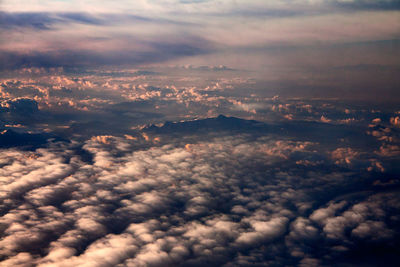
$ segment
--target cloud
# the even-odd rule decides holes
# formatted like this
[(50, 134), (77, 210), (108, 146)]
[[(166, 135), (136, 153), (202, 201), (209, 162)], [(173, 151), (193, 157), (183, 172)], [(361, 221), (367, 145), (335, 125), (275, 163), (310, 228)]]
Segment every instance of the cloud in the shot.
[(0, 266), (285, 266), (378, 265), (397, 266), (400, 254), (399, 179), (400, 141), (398, 105), (390, 105), (398, 100), (399, 4), (393, 0), (263, 1), (184, 1), (180, 0), (104, 1), (44, 1), (3, 0), (0, 17), (0, 110)]
[(39, 147), (44, 145), (48, 142), (47, 140), (51, 138), (55, 138), (56, 137), (49, 134), (39, 134), (19, 133), (8, 129), (0, 132), (0, 147), (4, 148), (11, 147), (25, 147), (30, 149)]
[(360, 0), (332, 0), (334, 1), (329, 1), (331, 4), (346, 8), (355, 9), (380, 10), (396, 10), (400, 9), (400, 4), (395, 0), (382, 0), (378, 1)]
[(77, 23), (93, 25), (99, 25), (103, 24), (101, 20), (89, 14), (85, 13), (58, 13), (36, 12), (0, 12), (0, 27), (4, 29), (23, 28), (31, 28), (37, 30), (48, 30), (55, 29), (55, 24), (62, 24)]
[(3, 101), (1, 104), (2, 110), (6, 112), (10, 112), (20, 114), (28, 115), (28, 116), (34, 113), (38, 112), (38, 103), (35, 101), (31, 99), (27, 98), (16, 98), (18, 99), (14, 99), (7, 101)]
[[(366, 56), (362, 43), (380, 41), (384, 40), (394, 42), (398, 39), (398, 14), (393, 1), (389, 1), (393, 8), (381, 9), (365, 8), (371, 1), (354, 2), (361, 8), (350, 8), (350, 1), (297, 1), (289, 4), (284, 1), (256, 1), (232, 3), (228, 1), (209, 1), (182, 4), (178, 1), (143, 1), (132, 3), (124, 1), (111, 5), (103, 1), (97, 4), (91, 1), (77, 3), (73, 1), (47, 2), (41, 5), (11, 2), (6, 1), (4, 10), (1, 14), (2, 37), (9, 41), (0, 45), (2, 69), (6, 70), (30, 67), (78, 67), (117, 66), (144, 67), (152, 63), (167, 65), (229, 65), (230, 68), (255, 72), (257, 77), (277, 77), (276, 72), (287, 77), (283, 81), (290, 79), (294, 65), (301, 63), (307, 67), (315, 67), (315, 60), (331, 70), (343, 65), (358, 66), (376, 66), (369, 69), (363, 68), (353, 69), (359, 76), (361, 72), (371, 73), (377, 70), (392, 78), (382, 78), (382, 80), (393, 84), (393, 72), (399, 64), (388, 64), (395, 59), (383, 60), (382, 56), (377, 56), (378, 61)], [(351, 53), (338, 64), (328, 63), (327, 59), (338, 61), (340, 57), (332, 56), (332, 50), (338, 49), (337, 44), (356, 44), (357, 54)], [(321, 56), (310, 55), (301, 51), (306, 48), (324, 54), (324, 62), (320, 61)], [(385, 49), (373, 48), (373, 53), (383, 53), (394, 54)], [(343, 70), (336, 69), (336, 73), (344, 78)], [(271, 74), (272, 65), (278, 66), (285, 65), (284, 70), (274, 67)], [(379, 5), (384, 6), (388, 1), (379, 1)], [(305, 73), (305, 66), (298, 66)], [(162, 34), (158, 30), (161, 25), (163, 29)], [(367, 31), (362, 25), (368, 25)], [(24, 42), (19, 41), (23, 36)]]
[(390, 118), (390, 120), (391, 124), (392, 124), (397, 127), (400, 127), (400, 117), (396, 116), (398, 117), (394, 117)]
[(178, 58), (198, 55), (210, 53), (214, 50), (212, 42), (209, 42), (200, 38), (195, 38), (191, 41), (188, 35), (186, 41), (167, 43), (162, 44), (155, 40), (145, 44), (147, 51), (133, 50), (126, 47), (111, 51), (98, 51), (86, 49), (53, 49), (46, 51), (33, 51), (29, 52), (23, 51), (4, 51), (0, 58), (2, 62), (0, 69), (4, 70), (10, 70), (24, 68), (53, 68), (62, 67), (66, 68), (87, 67), (98, 65), (119, 66), (124, 65), (131, 66), (138, 66), (150, 63), (159, 63)]
[[(396, 212), (399, 208), (397, 192), (371, 190), (372, 183), (377, 179), (351, 164), (346, 167), (352, 172), (340, 171), (335, 162), (341, 153), (354, 154), (351, 149), (337, 148), (333, 155), (318, 144), (299, 140), (291, 140), (281, 135), (259, 135), (251, 131), (251, 127), (257, 128), (257, 121), (243, 121), (250, 128), (216, 137), (206, 131), (187, 132), (182, 129), (195, 125), (199, 128), (220, 121), (228, 127), (241, 122), (237, 119), (222, 117), (217, 119), (165, 125), (167, 131), (147, 132), (148, 141), (142, 137), (130, 138), (111, 136), (97, 136), (86, 141), (81, 149), (94, 156), (92, 161), (84, 161), (72, 143), (54, 144), (28, 153), (15, 149), (3, 150), (0, 159), (2, 188), (0, 209), (4, 215), (0, 221), (3, 231), (0, 243), (3, 264), (12, 264), (44, 266), (75, 266), (85, 264), (89, 266), (116, 266), (213, 265), (245, 265), (271, 263), (279, 265), (308, 264), (330, 264), (335, 261), (346, 263), (364, 261), (357, 254), (357, 248), (377, 244), (388, 248), (386, 255), (391, 258), (391, 251), (396, 251), (396, 236), (399, 232)], [(295, 158), (317, 158), (323, 165), (297, 165)], [(181, 135), (174, 137), (169, 130), (181, 129)], [(378, 259), (380, 255), (370, 252), (369, 259)], [(154, 137), (159, 137), (161, 141), (153, 143)]]

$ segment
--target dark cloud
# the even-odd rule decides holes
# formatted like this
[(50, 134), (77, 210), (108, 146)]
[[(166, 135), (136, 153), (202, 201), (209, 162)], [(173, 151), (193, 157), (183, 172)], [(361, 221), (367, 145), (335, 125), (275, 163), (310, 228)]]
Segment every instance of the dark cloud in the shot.
[(0, 70), (5, 71), (24, 68), (55, 68), (57, 67), (72, 68), (102, 66), (119, 66), (123, 65), (130, 66), (137, 66), (149, 63), (157, 63), (189, 56), (201, 55), (211, 53), (215, 49), (212, 43), (196, 38), (191, 39), (189, 36), (185, 41), (173, 43), (162, 43), (150, 42), (145, 44), (151, 52), (143, 52), (134, 50), (114, 51), (108, 51), (78, 50), (62, 50), (43, 52), (31, 52), (27, 53), (21, 52), (2, 52), (0, 59)]
[(50, 29), (50, 27), (55, 21), (55, 19), (48, 16), (48, 15), (41, 13), (20, 13), (16, 14), (4, 12), (0, 12), (0, 27), (4, 29), (11, 29), (15, 27), (27, 27), (36, 29), (41, 30), (46, 30)]
[(14, 99), (7, 99), (0, 102), (1, 106), (0, 107), (0, 127), (9, 124), (28, 124), (37, 123), (40, 116), (40, 111), (38, 107), (38, 103), (34, 100), (27, 98), (16, 98)]
[(60, 24), (78, 23), (85, 24), (96, 25), (100, 25), (104, 23), (104, 21), (92, 15), (85, 13), (56, 13), (34, 12), (25, 12), (21, 13), (15, 12), (0, 12), (0, 28), (6, 29), (21, 28), (32, 28), (38, 30), (49, 30), (54, 29), (55, 25)]
[(47, 140), (51, 138), (54, 136), (47, 134), (36, 134), (22, 133), (18, 133), (12, 130), (6, 129), (8, 130), (3, 129), (0, 133), (0, 147), (2, 148), (13, 147), (20, 147), (20, 146), (32, 149), (45, 145), (49, 141)]
[(62, 26), (72, 24), (82, 24), (98, 26), (103, 26), (107, 25), (110, 26), (116, 24), (137, 22), (142, 23), (159, 23), (175, 25), (193, 25), (193, 23), (184, 23), (171, 19), (167, 19), (152, 17), (148, 17), (130, 14), (116, 14), (110, 13), (94, 14), (82, 12), (10, 12), (0, 11), (0, 28), (7, 30), (29, 28), (37, 30), (56, 30), (56, 26)]
[(31, 99), (27, 98), (21, 98), (17, 99), (13, 99), (2, 103), (2, 107), (5, 112), (17, 113), (17, 114), (29, 116), (39, 111), (37, 102)]
[(375, 1), (363, 0), (341, 1), (335, 0), (331, 0), (330, 3), (337, 6), (347, 8), (354, 9), (381, 10), (398, 10), (400, 9), (400, 5), (399, 1), (395, 0), (381, 0)]

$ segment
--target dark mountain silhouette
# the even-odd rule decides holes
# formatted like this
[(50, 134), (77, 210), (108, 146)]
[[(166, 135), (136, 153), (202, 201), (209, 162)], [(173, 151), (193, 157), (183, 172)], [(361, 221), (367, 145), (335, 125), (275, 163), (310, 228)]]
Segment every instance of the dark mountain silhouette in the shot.
[(377, 149), (378, 145), (377, 141), (373, 137), (366, 134), (365, 129), (352, 126), (308, 121), (291, 121), (275, 123), (265, 123), (253, 120), (247, 120), (234, 117), (229, 117), (222, 115), (217, 116), (219, 117), (180, 122), (167, 122), (160, 126), (152, 125), (143, 129), (142, 131), (148, 133), (155, 135), (167, 135), (173, 137), (179, 137), (187, 135), (205, 134), (216, 135), (221, 135), (222, 132), (227, 132), (230, 134), (251, 134), (255, 136), (267, 135), (278, 135), (283, 138), (324, 143), (327, 147), (332, 146), (336, 146), (338, 142), (351, 143), (353, 147), (366, 147), (366, 143), (372, 149)]
[(247, 120), (234, 117), (227, 117), (223, 115), (219, 115), (219, 116), (215, 118), (211, 118), (181, 122), (171, 122), (167, 121), (161, 127), (153, 125), (143, 129), (143, 131), (155, 134), (187, 133), (210, 132), (222, 131), (237, 132), (262, 131), (268, 130), (268, 126), (266, 124), (253, 120)]

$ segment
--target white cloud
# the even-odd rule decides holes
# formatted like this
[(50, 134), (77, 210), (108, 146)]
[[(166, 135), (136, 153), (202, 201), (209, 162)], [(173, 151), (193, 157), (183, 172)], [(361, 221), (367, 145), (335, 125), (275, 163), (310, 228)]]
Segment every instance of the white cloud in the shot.
[[(320, 240), (336, 240), (338, 245), (334, 248), (323, 242), (320, 249), (328, 251), (347, 249), (348, 240), (377, 240), (373, 233), (378, 230), (383, 233), (386, 239), (390, 239), (396, 231), (382, 220), (390, 215), (385, 208), (397, 209), (394, 194), (372, 195), (369, 199), (357, 201), (332, 201), (326, 204), (317, 200), (317, 192), (328, 192), (336, 194), (334, 187), (350, 178), (344, 174), (334, 172), (327, 175), (323, 169), (299, 177), (296, 160), (289, 160), (299, 153), (317, 153), (315, 143), (275, 139), (270, 136), (253, 138), (237, 135), (184, 144), (155, 145), (151, 143), (150, 147), (137, 149), (137, 140), (117, 137), (93, 138), (87, 141), (83, 148), (93, 153), (93, 164), (84, 163), (67, 144), (60, 147), (52, 146), (26, 154), (17, 150), (4, 150), (2, 155), (5, 165), (1, 168), (4, 200), (1, 207), (5, 214), (0, 221), (4, 230), (0, 244), (4, 264), (47, 266), (156, 266), (184, 264), (236, 264), (262, 260), (257, 253), (276, 262), (305, 264), (318, 263), (313, 252)], [(277, 250), (291, 256), (287, 259), (279, 258)]]

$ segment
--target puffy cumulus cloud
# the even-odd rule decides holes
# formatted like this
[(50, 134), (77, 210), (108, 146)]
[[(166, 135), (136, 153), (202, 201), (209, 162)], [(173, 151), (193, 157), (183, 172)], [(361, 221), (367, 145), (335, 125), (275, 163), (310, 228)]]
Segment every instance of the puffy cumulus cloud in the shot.
[(359, 156), (359, 153), (350, 148), (338, 148), (332, 152), (332, 157), (335, 161), (336, 164), (351, 164), (353, 160)]
[(330, 124), (360, 124), (361, 121), (365, 120), (365, 114), (362, 114), (361, 108), (348, 103), (338, 104), (334, 101), (326, 99), (302, 100), (287, 100), (278, 98), (271, 101), (270, 110), (279, 117), (285, 118), (289, 120), (295, 120), (318, 121)]
[(385, 144), (383, 145), (382, 145), (377, 153), (378, 154), (381, 156), (386, 157), (396, 157), (400, 156), (400, 146), (397, 145)]
[[(0, 81), (1, 104), (0, 111), (0, 119), (3, 118), (7, 125), (13, 125), (19, 123), (42, 128), (44, 124), (48, 124), (51, 130), (56, 130), (58, 126), (70, 126), (74, 122), (78, 128), (80, 123), (90, 121), (102, 121), (117, 124), (103, 129), (119, 129), (123, 127), (125, 131), (133, 126), (164, 121), (168, 119), (172, 120), (199, 117), (213, 116), (231, 111), (233, 114), (250, 116), (255, 114), (251, 104), (237, 101), (240, 97), (226, 95), (224, 91), (250, 83), (247, 79), (235, 77), (224, 77), (221, 73), (232, 72), (224, 68), (215, 75), (204, 80), (202, 72), (193, 67), (182, 73), (173, 67), (161, 69), (162, 73), (152, 71), (140, 70), (112, 71), (84, 71), (80, 73), (64, 71), (40, 71), (33, 80), (31, 72), (38, 71), (34, 68), (26, 69), (24, 73), (13, 75)], [(18, 114), (28, 114), (35, 119), (23, 120), (23, 116), (19, 119)], [(36, 104), (36, 110), (28, 109), (28, 103)], [(171, 82), (171, 75), (178, 77)], [(75, 127), (73, 135), (77, 133)]]
[[(368, 120), (371, 127), (367, 130), (372, 136), (390, 141), (396, 132), (395, 119), (397, 115), (393, 113), (389, 114), (383, 112), (375, 113), (364, 105), (344, 102), (339, 104), (335, 100), (313, 99), (291, 99), (266, 96), (264, 91), (253, 88), (254, 80), (247, 78), (243, 73), (229, 70), (227, 66), (204, 77), (204, 71), (193, 66), (185, 67), (171, 67), (150, 67), (146, 69), (90, 71), (58, 70), (25, 69), (23, 73), (11, 75), (0, 82), (1, 99), (0, 116), (5, 125), (21, 125), (28, 130), (55, 132), (68, 139), (72, 135), (80, 135), (87, 139), (94, 135), (118, 135), (125, 134), (133, 136), (132, 127), (153, 123), (211, 117), (223, 114), (250, 119), (278, 122), (293, 121), (325, 122), (327, 128), (331, 125), (342, 126), (343, 131), (355, 131), (359, 125), (364, 127)], [(393, 118), (392, 123), (388, 123), (387, 115)], [(380, 124), (376, 119), (378, 115), (382, 117)], [(40, 72), (32, 79), (32, 72)], [(216, 67), (202, 67), (208, 70)]]
[(396, 116), (398, 117), (391, 117), (390, 120), (391, 124), (397, 127), (400, 127), (400, 117)]
[(377, 118), (373, 119), (371, 123), (368, 127), (367, 134), (375, 138), (378, 142), (379, 146), (374, 151), (377, 157), (378, 158), (370, 158), (371, 165), (368, 169), (370, 170), (377, 169), (381, 171), (388, 171), (397, 170), (397, 164), (394, 162), (398, 161), (400, 154), (400, 149), (399, 145), (400, 137), (400, 132), (398, 131), (397, 118), (396, 116), (398, 112), (394, 112), (392, 113), (386, 114), (385, 119)]
[[(386, 256), (397, 259), (398, 246), (400, 201), (397, 192), (388, 190), (391, 183), (379, 180), (368, 172), (346, 165), (344, 170), (338, 168), (336, 161), (341, 157), (351, 161), (359, 155), (350, 149), (338, 148), (332, 152), (324, 150), (316, 143), (273, 136), (240, 134), (201, 139), (197, 136), (189, 143), (182, 137), (161, 136), (161, 142), (153, 143), (154, 134), (148, 132), (148, 142), (141, 136), (130, 138), (110, 136), (96, 136), (86, 141), (82, 149), (93, 155), (92, 161), (85, 161), (70, 144), (55, 144), (30, 152), (24, 152), (14, 149), (3, 150), (0, 157), (1, 195), (1, 220), (0, 261), (5, 266), (202, 266), (206, 264), (214, 266), (245, 266), (269, 264), (280, 265), (328, 265), (334, 262), (351, 263), (364, 261), (358, 253), (361, 248), (369, 250), (369, 259), (376, 260)], [(297, 164), (299, 157), (311, 161), (318, 159), (318, 165)], [(377, 187), (387, 189), (381, 192), (375, 191)]]
[[(84, 109), (90, 107), (95, 107), (103, 102), (112, 102), (113, 98), (111, 93), (106, 90), (101, 93), (94, 90), (96, 86), (100, 86), (97, 81), (90, 81), (86, 78), (82, 77), (72, 77), (64, 75), (61, 73), (48, 71), (50, 72), (39, 73), (36, 79), (29, 78), (30, 73), (28, 74), (28, 78), (12, 79), (3, 79), (0, 85), (0, 92), (4, 99), (9, 102), (18, 99), (26, 98), (25, 103), (29, 100), (36, 101), (38, 106), (43, 109), (54, 107), (55, 109), (59, 106), (65, 106), (76, 109)], [(86, 99), (88, 94), (90, 94), (91, 100)], [(35, 71), (35, 69), (28, 69), (25, 71)], [(5, 102), (2, 106), (6, 105)]]
[[(377, 194), (372, 196), (358, 203), (351, 205), (343, 210), (338, 210), (335, 206), (336, 211), (321, 219), (317, 222), (322, 225), (323, 234), (330, 239), (350, 239), (349, 243), (358, 241), (356, 240), (351, 240), (350, 236), (356, 237), (358, 239), (369, 239), (369, 242), (373, 242), (380, 239), (384, 240), (393, 236), (393, 231), (385, 224), (397, 223), (398, 218), (389, 216), (388, 218), (384, 218), (388, 215), (384, 210), (399, 209), (398, 198), (394, 193), (385, 194), (385, 195)], [(315, 216), (310, 216), (310, 220), (316, 220)], [(330, 205), (335, 205), (335, 203), (331, 203), (326, 209), (330, 209)], [(377, 235), (374, 233), (380, 233)]]
[[(352, 254), (352, 250), (365, 249), (372, 252), (376, 249), (389, 249), (390, 245), (386, 246), (386, 242), (398, 235), (388, 225), (398, 225), (398, 220), (397, 216), (392, 216), (388, 211), (393, 209), (398, 211), (399, 205), (397, 193), (389, 193), (387, 194), (376, 194), (358, 201), (350, 203), (346, 201), (334, 201), (329, 203), (324, 207), (317, 209), (307, 218), (301, 217), (297, 219), (291, 224), (289, 233), (285, 239), (286, 245), (290, 247), (292, 256), (305, 259), (315, 257), (315, 252), (322, 253), (327, 256), (326, 259), (335, 260), (336, 264), (350, 259), (365, 263), (369, 260), (375, 262), (377, 259), (373, 256)], [(394, 266), (391, 261), (389, 265)]]

